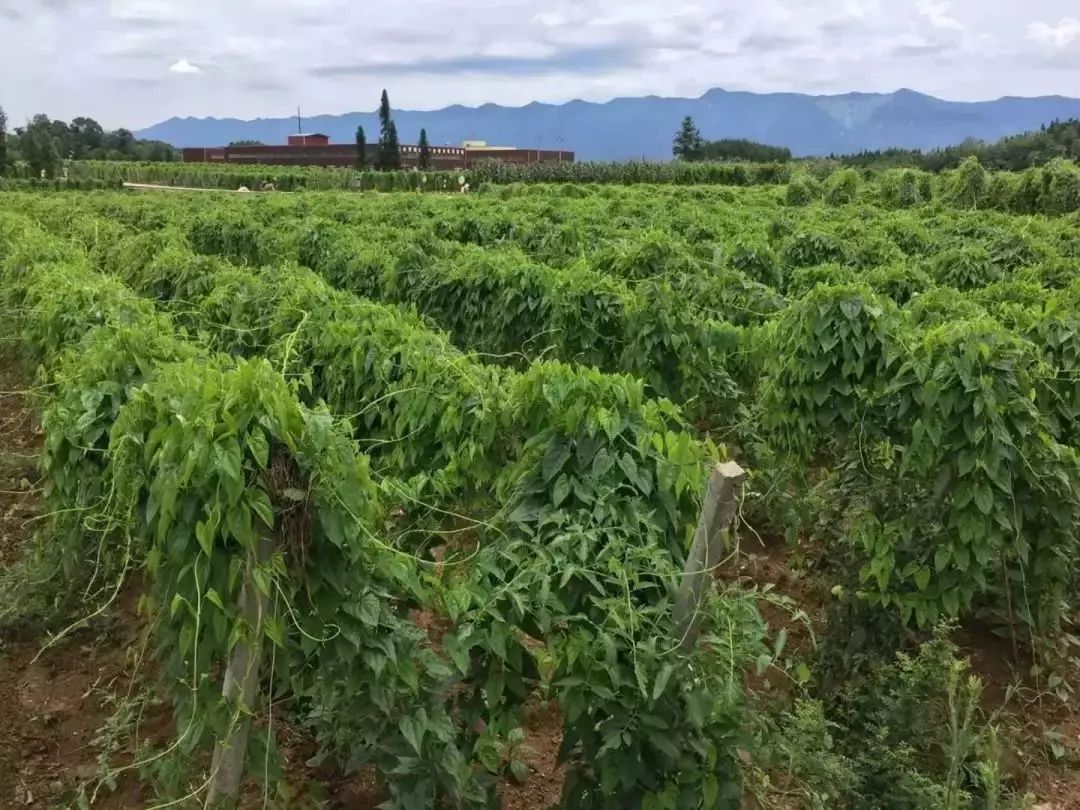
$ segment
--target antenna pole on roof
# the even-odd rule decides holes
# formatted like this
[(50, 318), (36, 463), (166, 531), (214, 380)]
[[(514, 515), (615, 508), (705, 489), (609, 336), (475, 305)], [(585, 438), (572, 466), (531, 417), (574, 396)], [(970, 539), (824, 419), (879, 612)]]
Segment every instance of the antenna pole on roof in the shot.
[(300, 107), (298, 105), (297, 112), (297, 121), (298, 127), (297, 134), (302, 134), (301, 115)]

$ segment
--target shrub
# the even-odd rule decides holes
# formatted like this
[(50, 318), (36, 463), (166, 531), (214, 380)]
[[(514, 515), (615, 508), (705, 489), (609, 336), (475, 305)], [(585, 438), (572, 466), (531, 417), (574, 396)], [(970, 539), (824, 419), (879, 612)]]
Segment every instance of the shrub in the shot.
[(986, 171), (980, 164), (978, 158), (971, 156), (964, 160), (958, 168), (951, 173), (948, 178), (948, 199), (954, 205), (961, 208), (980, 208), (985, 207), (988, 180)]
[(821, 198), (821, 186), (819, 181), (806, 173), (794, 175), (786, 187), (784, 198), (785, 204), (791, 207), (799, 207), (808, 205)]
[(840, 242), (834, 237), (827, 234), (801, 231), (795, 234), (785, 245), (781, 254), (781, 258), (784, 265), (795, 268), (806, 267), (833, 262), (844, 262), (845, 252)]
[(839, 206), (855, 202), (859, 189), (860, 179), (857, 171), (852, 168), (844, 168), (834, 173), (826, 180), (824, 199), (830, 205)]
[(969, 290), (984, 286), (1002, 278), (1002, 271), (993, 262), (991, 256), (985, 248), (977, 245), (963, 245), (945, 250), (934, 259), (932, 271), (933, 277), (941, 285), (954, 287), (961, 290)]

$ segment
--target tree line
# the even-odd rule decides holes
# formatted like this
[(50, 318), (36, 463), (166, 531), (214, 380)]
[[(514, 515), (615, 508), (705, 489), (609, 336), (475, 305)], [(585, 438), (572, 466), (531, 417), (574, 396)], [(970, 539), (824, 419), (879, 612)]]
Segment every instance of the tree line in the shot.
[(716, 161), (735, 160), (749, 162), (787, 162), (793, 158), (789, 149), (760, 143), (745, 139), (730, 139), (708, 140), (703, 138), (690, 116), (685, 116), (673, 141), (673, 156), (677, 159), (685, 161)]
[[(381, 95), (379, 111), (380, 133), (373, 168), (386, 171), (399, 170), (402, 165), (400, 145), (396, 125), (392, 117), (392, 112), (387, 92), (384, 88)], [(423, 170), (431, 169), (431, 159), (430, 146), (426, 130), (422, 128), (419, 134), (417, 168)], [(357, 126), (355, 137), (357, 150), (356, 165), (357, 170), (362, 171), (368, 168), (366, 135), (363, 126)]]
[[(0, 177), (17, 161), (25, 162), (35, 176), (42, 172), (50, 178), (57, 174), (65, 160), (122, 160), (168, 162), (179, 160), (178, 150), (165, 142), (139, 139), (129, 130), (123, 128), (107, 131), (91, 117), (77, 117), (69, 123), (40, 114), (35, 115), (27, 124), (10, 132), (5, 111), (0, 106)], [(402, 164), (400, 144), (387, 92), (383, 89), (379, 108), (380, 132), (374, 159), (369, 167), (367, 144), (363, 127), (358, 127), (356, 133), (357, 154), (356, 169), (374, 168), (385, 170), (401, 169)], [(421, 129), (418, 146), (417, 167), (422, 170), (431, 169), (431, 149), (426, 129)], [(249, 146), (262, 145), (260, 141), (235, 141), (229, 146)]]
[[(1015, 171), (1045, 165), (1057, 158), (1080, 160), (1080, 119), (1070, 119), (1063, 121), (1055, 121), (1036, 130), (1010, 136), (991, 142), (970, 138), (956, 145), (930, 150), (895, 148), (829, 155), (828, 159), (849, 166), (867, 169), (912, 168), (935, 172), (958, 168), (968, 157), (976, 157), (985, 168)], [(745, 139), (723, 139), (711, 141), (703, 138), (690, 116), (685, 116), (673, 140), (673, 156), (680, 161), (707, 161), (786, 162), (792, 159), (790, 150)]]
[(918, 168), (928, 171), (939, 171), (959, 167), (968, 157), (976, 157), (985, 168), (1017, 171), (1046, 164), (1057, 158), (1080, 160), (1080, 119), (1069, 119), (1062, 121), (1057, 120), (1036, 130), (1005, 137), (993, 142), (968, 139), (957, 145), (932, 150), (904, 149), (897, 148), (829, 156), (845, 164), (862, 168)]
[(58, 119), (54, 120), (43, 114), (37, 114), (23, 126), (9, 132), (6, 114), (0, 106), (0, 176), (15, 162), (20, 161), (26, 162), (35, 175), (43, 172), (49, 177), (55, 176), (64, 160), (139, 160), (165, 162), (177, 160), (177, 151), (165, 142), (137, 139), (131, 131), (123, 128), (107, 131), (93, 118), (77, 117), (69, 123)]

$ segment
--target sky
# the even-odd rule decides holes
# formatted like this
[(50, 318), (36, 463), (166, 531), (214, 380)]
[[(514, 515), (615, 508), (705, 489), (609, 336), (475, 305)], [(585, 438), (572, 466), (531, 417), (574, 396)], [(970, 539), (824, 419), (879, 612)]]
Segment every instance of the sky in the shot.
[(63, 120), (84, 114), (109, 127), (139, 128), (173, 116), (287, 117), (300, 105), (306, 115), (374, 110), (385, 86), (396, 109), (433, 109), (453, 104), (561, 102), (576, 98), (601, 102), (619, 96), (655, 95), (697, 97), (708, 89), (834, 93), (910, 88), (949, 99), (974, 100), (1010, 95), (1080, 95), (1080, 4), (1075, 0), (859, 0), (550, 0), (412, 0), (408, 3), (329, 0), (0, 0), (0, 103), (16, 126), (38, 111)]

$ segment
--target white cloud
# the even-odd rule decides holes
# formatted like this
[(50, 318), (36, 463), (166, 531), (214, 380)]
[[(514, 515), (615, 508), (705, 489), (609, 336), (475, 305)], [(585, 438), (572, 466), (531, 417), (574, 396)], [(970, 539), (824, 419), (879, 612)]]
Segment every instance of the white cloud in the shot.
[(170, 65), (168, 69), (171, 73), (182, 74), (197, 74), (201, 72), (201, 68), (186, 59), (180, 59)]
[(951, 30), (962, 30), (964, 26), (950, 14), (951, 4), (942, 0), (917, 0), (917, 10), (920, 15), (929, 21), (932, 26), (936, 28)]
[(1053, 26), (1041, 21), (1029, 24), (1027, 38), (1057, 49), (1063, 49), (1075, 42), (1080, 41), (1080, 20), (1072, 17), (1067, 17), (1060, 20), (1058, 24)]

